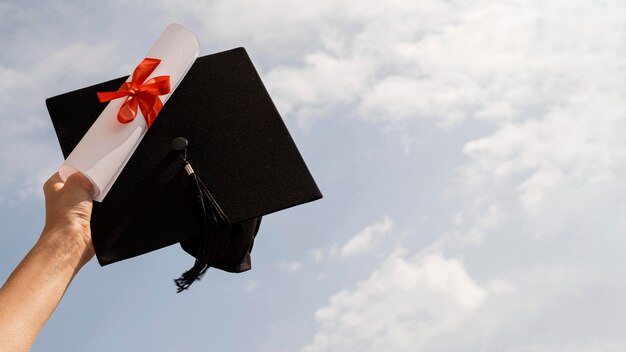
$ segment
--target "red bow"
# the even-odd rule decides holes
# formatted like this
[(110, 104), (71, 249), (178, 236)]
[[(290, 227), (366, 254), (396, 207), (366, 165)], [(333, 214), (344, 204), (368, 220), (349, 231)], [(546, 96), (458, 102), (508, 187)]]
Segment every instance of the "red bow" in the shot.
[(158, 96), (169, 93), (171, 90), (170, 76), (162, 76), (154, 77), (146, 81), (147, 78), (159, 64), (161, 60), (152, 58), (145, 58), (137, 67), (132, 75), (132, 80), (123, 84), (117, 92), (96, 92), (101, 103), (127, 96), (118, 113), (117, 118), (120, 123), (128, 123), (134, 120), (137, 114), (137, 107), (139, 106), (149, 128), (154, 121), (163, 105)]

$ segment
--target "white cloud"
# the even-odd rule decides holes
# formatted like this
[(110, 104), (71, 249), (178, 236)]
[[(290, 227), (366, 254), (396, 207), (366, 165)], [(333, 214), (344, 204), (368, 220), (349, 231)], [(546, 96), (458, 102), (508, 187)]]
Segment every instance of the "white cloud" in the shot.
[[(214, 43), (240, 43), (250, 46), (257, 55), (271, 57), (274, 63), (285, 63), (270, 66), (264, 78), (283, 115), (295, 117), (303, 123), (332, 113), (332, 109), (351, 106), (361, 106), (357, 114), (372, 120), (395, 122), (417, 117), (441, 119), (444, 124), (454, 123), (465, 117), (457, 105), (452, 112), (446, 110), (444, 104), (454, 101), (462, 105), (471, 104), (472, 88), (460, 86), (453, 90), (441, 91), (439, 81), (430, 79), (418, 60), (420, 54), (416, 44), (432, 33), (437, 33), (458, 20), (452, 9), (457, 6), (435, 1), (419, 2), (400, 0), (386, 2), (345, 0), (306, 3), (281, 0), (272, 2), (272, 7), (262, 2), (245, 1), (192, 1), (180, 6), (164, 1), (158, 3), (165, 9), (200, 19), (205, 29), (207, 40)], [(450, 76), (450, 84), (458, 85), (460, 79)], [(435, 114), (427, 109), (435, 105), (441, 111)], [(400, 103), (391, 111), (392, 103)], [(418, 99), (424, 93), (428, 99)]]
[(264, 78), (282, 113), (287, 117), (295, 117), (303, 123), (325, 116), (359, 117), (399, 128), (412, 120), (425, 119), (447, 129), (471, 118), (495, 124), (542, 116), (544, 109), (564, 105), (579, 94), (588, 90), (623, 91), (625, 81), (613, 72), (620, 72), (624, 49), (619, 28), (621, 3), (617, 1), (591, 5), (584, 1), (545, 2), (534, 0), (509, 2), (477, 1), (364, 1), (346, 0), (315, 2), (273, 1), (271, 6), (250, 0), (205, 2), (197, 0), (180, 5), (165, 1), (158, 4), (169, 12), (181, 13), (200, 20), (204, 29), (199, 35), (212, 43), (249, 45), (256, 55), (271, 58), (271, 64), (265, 67)]
[[(303, 351), (401, 351), (418, 350), (441, 334), (454, 329), (481, 307), (489, 296), (489, 291), (470, 277), (459, 260), (445, 257), (440, 253), (424, 255), (420, 254), (407, 258), (406, 251), (397, 251), (387, 258), (379, 269), (375, 270), (366, 280), (359, 282), (354, 290), (345, 290), (334, 295), (327, 306), (316, 311), (315, 316), (320, 328), (311, 344), (305, 347)], [(504, 283), (500, 283), (499, 287), (509, 287)]]
[(368, 78), (372, 69), (367, 57), (361, 58), (338, 58), (326, 53), (308, 54), (304, 59), (307, 66), (303, 69), (296, 69), (289, 67), (279, 67), (269, 72), (266, 78), (267, 83), (282, 113), (286, 116), (294, 114), (303, 122), (309, 119), (329, 113), (330, 109), (336, 105), (348, 105), (353, 103), (354, 97), (363, 94), (368, 82)]
[[(460, 169), (459, 181), (447, 198), (459, 207), (458, 218), (433, 247), (469, 260), (485, 285), (473, 284), (485, 294), (475, 310), (456, 309), (451, 314), (447, 307), (432, 306), (445, 322), (448, 314), (459, 319), (448, 325), (429, 318), (415, 302), (422, 296), (398, 296), (383, 279), (371, 279), (375, 274), (383, 271), (394, 277), (387, 261), (356, 288), (335, 294), (328, 306), (315, 313), (320, 327), (313, 342), (304, 350), (413, 350), (421, 346), (423, 350), (463, 351), (468, 350), (558, 350), (566, 344), (569, 350), (584, 350), (600, 338), (599, 350), (618, 350), (625, 342), (614, 336), (612, 326), (620, 324), (622, 311), (612, 312), (618, 302), (597, 302), (596, 296), (617, 296), (626, 286), (614, 273), (606, 274), (607, 268), (623, 264), (615, 248), (623, 248), (624, 211), (626, 207), (626, 138), (626, 105), (626, 67), (619, 58), (626, 57), (626, 46), (623, 41), (626, 5), (616, 1), (593, 4), (578, 1), (558, 2), (520, 1), (504, 3), (478, 1), (455, 5), (442, 26), (431, 26), (424, 35), (411, 42), (403, 56), (391, 54), (385, 59), (369, 52), (373, 72), (362, 94), (351, 96), (359, 116), (381, 124), (399, 126), (413, 119), (428, 119), (445, 128), (461, 126), (461, 122), (489, 130), (486, 135), (466, 142), (463, 152), (467, 159)], [(308, 106), (339, 107), (339, 102), (321, 99), (313, 102), (289, 97), (291, 112), (306, 111)], [(585, 328), (584, 317), (588, 306), (603, 306), (600, 319), (604, 328)], [(383, 60), (399, 62), (410, 56), (414, 65), (400, 64), (381, 70)], [(337, 58), (355, 57), (358, 50), (348, 46)], [(314, 69), (305, 62), (304, 67), (291, 67), (294, 75)], [(395, 303), (409, 309), (406, 317), (396, 313)], [(548, 333), (532, 326), (559, 326)], [(620, 264), (605, 264), (603, 257), (607, 256)], [(366, 30), (350, 37), (358, 41)], [(428, 335), (429, 327), (444, 327)], [(420, 294), (433, 289), (419, 286)], [(562, 319), (548, 311), (571, 317)]]
[(278, 267), (280, 271), (288, 273), (293, 273), (299, 271), (302, 267), (302, 263), (298, 261), (282, 261), (278, 263)]
[(542, 119), (505, 123), (491, 135), (468, 143), (464, 150), (470, 161), (463, 167), (462, 180), (464, 192), (473, 199), (479, 197), (492, 200), (483, 202), (483, 207), (489, 207), (496, 203), (500, 203), (517, 217), (526, 218), (534, 233), (539, 236), (553, 234), (563, 230), (562, 223), (573, 221), (589, 221), (597, 209), (607, 210), (606, 206), (624, 204), (620, 196), (626, 194), (626, 187), (621, 180), (626, 170), (626, 141), (622, 137), (626, 127), (626, 110), (621, 99), (612, 93), (605, 95), (595, 94), (581, 95), (565, 106), (551, 109)]
[(324, 249), (319, 248), (311, 251), (311, 256), (315, 262), (321, 262), (324, 257), (325, 252)]
[[(409, 257), (405, 250), (392, 254), (366, 279), (357, 283), (353, 288), (343, 290), (333, 295), (327, 304), (314, 313), (319, 329), (302, 351), (411, 351), (415, 350), (436, 351), (558, 351), (564, 346), (573, 351), (617, 351), (625, 342), (620, 330), (624, 309), (619, 303), (626, 289), (622, 281), (615, 276), (620, 271), (601, 265), (593, 267), (581, 262), (580, 258), (558, 259), (548, 262), (541, 257), (529, 264), (517, 263), (513, 267), (497, 270), (506, 276), (479, 280), (474, 273), (464, 262), (429, 248)], [(498, 266), (501, 262), (496, 254), (483, 260), (483, 265)], [(620, 281), (620, 285), (608, 281), (607, 276)]]
[[(55, 137), (49, 117), (45, 109), (45, 99), (68, 90), (77, 89), (96, 82), (102, 70), (107, 70), (118, 61), (111, 58), (116, 46), (105, 43), (96, 45), (71, 44), (45, 54), (46, 58), (23, 68), (12, 68), (0, 64), (0, 74), (4, 79), (0, 80), (0, 105), (3, 109), (0, 113), (0, 136), (9, 148), (0, 149), (0, 164), (11, 166), (0, 168), (0, 191), (6, 200), (18, 200), (28, 196), (36, 195), (41, 196), (41, 185), (61, 163), (63, 159)], [(73, 82), (84, 82), (73, 86)]]
[(243, 287), (244, 292), (251, 293), (255, 292), (258, 290), (259, 286), (259, 282), (254, 280), (249, 280)]
[(339, 254), (343, 257), (348, 257), (356, 255), (369, 253), (379, 245), (391, 231), (393, 226), (393, 222), (391, 218), (386, 215), (382, 220), (366, 227), (355, 235), (343, 245), (339, 251)]

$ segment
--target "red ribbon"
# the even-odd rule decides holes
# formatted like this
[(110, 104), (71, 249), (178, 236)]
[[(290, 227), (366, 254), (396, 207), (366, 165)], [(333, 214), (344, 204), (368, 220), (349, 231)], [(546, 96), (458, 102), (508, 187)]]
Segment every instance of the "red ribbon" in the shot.
[(126, 96), (127, 97), (120, 109), (118, 113), (117, 118), (120, 123), (128, 123), (132, 121), (136, 118), (138, 105), (145, 119), (148, 127), (154, 122), (163, 105), (158, 95), (170, 93), (171, 87), (170, 76), (159, 76), (146, 80), (159, 64), (161, 60), (152, 58), (145, 58), (137, 67), (134, 71), (130, 82), (126, 82), (115, 92), (97, 92), (100, 102), (106, 102)]

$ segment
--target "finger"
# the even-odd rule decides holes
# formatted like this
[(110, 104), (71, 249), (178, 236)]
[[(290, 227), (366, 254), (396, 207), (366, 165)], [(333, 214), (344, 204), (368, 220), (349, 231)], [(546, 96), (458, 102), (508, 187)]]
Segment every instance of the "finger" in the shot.
[(93, 185), (89, 179), (80, 172), (76, 172), (68, 177), (63, 187), (69, 190), (79, 189), (85, 192), (92, 197), (93, 193)]

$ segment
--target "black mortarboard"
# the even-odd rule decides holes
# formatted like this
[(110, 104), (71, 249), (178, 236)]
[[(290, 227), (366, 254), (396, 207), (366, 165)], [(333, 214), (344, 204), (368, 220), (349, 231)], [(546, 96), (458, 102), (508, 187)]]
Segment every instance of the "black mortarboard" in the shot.
[[(210, 266), (231, 272), (242, 272), (250, 269), (250, 252), (263, 215), (321, 198), (321, 194), (252, 63), (243, 47), (198, 58), (165, 105), (102, 202), (94, 202), (91, 224), (92, 237), (99, 264), (105, 265), (146, 253), (179, 242), (184, 250), (197, 257), (195, 267), (178, 281), (179, 289), (185, 289)], [(66, 159), (107, 104), (99, 101), (96, 92), (116, 91), (128, 77), (123, 77), (50, 98), (46, 102), (63, 154)]]

